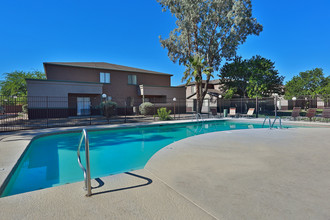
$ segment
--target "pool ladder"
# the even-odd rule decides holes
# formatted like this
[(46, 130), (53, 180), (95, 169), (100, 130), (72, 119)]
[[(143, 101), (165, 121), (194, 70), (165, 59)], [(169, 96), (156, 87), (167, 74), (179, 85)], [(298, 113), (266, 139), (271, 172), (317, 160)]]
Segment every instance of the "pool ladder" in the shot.
[[(90, 166), (89, 147), (89, 139), (87, 131), (84, 129), (83, 128), (81, 138), (78, 147), (77, 152), (78, 162), (84, 174), (84, 178), (85, 186), (84, 188), (87, 192), (86, 196), (88, 196), (88, 197), (92, 195), (91, 188), (91, 183)], [(86, 168), (82, 165), (81, 160), (80, 153), (80, 149), (84, 139), (85, 141), (85, 148), (86, 164)]]
[(273, 128), (275, 123), (278, 118), (279, 121), (279, 126), (281, 130), (282, 128), (282, 124), (281, 117), (277, 116), (275, 118), (272, 124), (271, 121), (270, 117), (266, 116), (263, 122), (262, 128), (263, 128), (267, 119), (268, 119), (269, 123), (269, 128), (271, 129)]
[(202, 122), (201, 126), (196, 128), (195, 133), (198, 133), (204, 129), (204, 121), (201, 114), (200, 113), (196, 113), (195, 115), (194, 113), (197, 122), (199, 122), (199, 118), (198, 120), (199, 117)]
[(197, 123), (199, 121), (198, 119), (199, 117), (202, 122), (204, 122), (204, 121), (201, 114), (200, 113), (196, 113), (195, 115), (194, 113)]

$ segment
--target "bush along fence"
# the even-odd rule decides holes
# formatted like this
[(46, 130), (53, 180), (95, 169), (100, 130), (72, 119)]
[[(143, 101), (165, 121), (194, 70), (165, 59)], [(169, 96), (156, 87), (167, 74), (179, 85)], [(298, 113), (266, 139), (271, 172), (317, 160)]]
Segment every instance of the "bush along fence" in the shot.
[[(167, 120), (194, 119), (197, 108), (197, 102), (193, 99), (170, 99), (155, 97), (116, 99), (102, 99), (101, 95), (97, 95), (86, 97), (82, 97), (76, 95), (67, 97), (52, 97), (48, 96), (32, 97), (19, 97), (15, 96), (9, 97), (0, 96), (0, 132), (51, 127), (76, 126), (80, 126), (104, 124), (144, 122), (150, 122), (158, 120)], [(329, 102), (325, 102), (319, 98), (311, 98), (307, 97), (295, 99), (286, 100), (282, 98), (259, 98), (249, 99), (245, 98), (223, 99), (216, 97), (209, 99), (205, 99), (201, 110), (203, 117), (224, 117), (230, 108), (235, 108), (237, 115), (246, 114), (250, 107), (255, 109), (253, 117), (275, 116), (290, 116), (293, 108), (296, 107), (301, 107), (301, 116), (303, 116), (309, 108), (318, 108), (318, 115), (322, 114), (322, 109), (329, 107)]]

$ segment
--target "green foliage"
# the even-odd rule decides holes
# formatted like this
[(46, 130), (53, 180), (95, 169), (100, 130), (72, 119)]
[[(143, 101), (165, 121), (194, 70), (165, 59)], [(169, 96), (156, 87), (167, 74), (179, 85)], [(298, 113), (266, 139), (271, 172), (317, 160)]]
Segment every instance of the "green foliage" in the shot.
[(285, 88), (285, 98), (290, 99), (293, 97), (298, 97), (296, 98), (307, 96), (314, 98), (318, 95), (320, 95), (325, 99), (329, 98), (330, 90), (330, 77), (324, 77), (323, 70), (320, 68), (316, 68), (312, 70), (308, 70), (304, 72), (300, 72), (298, 76), (294, 76), (291, 80), (286, 83)]
[(107, 119), (111, 118), (111, 116), (115, 115), (117, 106), (117, 103), (109, 100), (109, 101), (102, 102), (99, 106), (99, 107), (102, 111), (104, 116), (106, 116)]
[(109, 100), (109, 101), (102, 102), (100, 105), (101, 108), (105, 108), (103, 107), (110, 108), (116, 108), (117, 107), (117, 103)]
[(190, 57), (188, 62), (185, 64), (186, 68), (182, 81), (188, 80), (186, 84), (188, 84), (193, 80), (196, 82), (202, 82), (202, 75), (199, 74), (201, 73), (207, 75), (205, 76), (209, 76), (213, 77), (212, 72), (213, 72), (212, 68), (207, 66), (207, 63), (204, 57), (202, 57), (199, 55), (195, 55), (191, 57)]
[(219, 66), (223, 58), (230, 58), (234, 56), (238, 45), (244, 43), (248, 35), (258, 35), (262, 30), (262, 26), (252, 16), (252, 5), (250, 0), (208, 0), (210, 1), (200, 0), (191, 1), (189, 0), (157, 0), (161, 5), (164, 11), (169, 11), (177, 19), (176, 23), (177, 27), (170, 33), (169, 38), (165, 39), (160, 38), (161, 45), (168, 50), (168, 56), (174, 62), (179, 61), (180, 64), (186, 64), (193, 55), (200, 54), (205, 55), (207, 62), (209, 66), (215, 68)]
[[(202, 105), (203, 95), (202, 90), (203, 92), (202, 85), (202, 79), (204, 74), (208, 80), (211, 77), (213, 77), (212, 72), (213, 72), (213, 68), (212, 67), (208, 67), (208, 65), (204, 57), (202, 57), (199, 55), (195, 55), (191, 57), (190, 57), (188, 62), (189, 63), (185, 64), (186, 68), (182, 81), (188, 81), (186, 82), (187, 86), (193, 79), (195, 82), (197, 97), (197, 99), (201, 101), (199, 101), (198, 109), (201, 109)], [(205, 93), (206, 95), (206, 90)]]
[(142, 103), (139, 107), (139, 110), (142, 115), (153, 115), (154, 113), (154, 105), (152, 103), (148, 102), (146, 102)]
[(154, 116), (159, 117), (159, 120), (163, 121), (167, 120), (171, 120), (172, 118), (170, 117), (171, 111), (172, 110), (166, 111), (168, 110), (164, 107), (157, 110), (157, 115)]
[(235, 88), (229, 88), (226, 92), (224, 96), (225, 99), (229, 99), (233, 98), (233, 96), (237, 93), (237, 89)]
[(281, 88), (284, 78), (283, 76), (279, 76), (278, 72), (275, 68), (275, 63), (270, 60), (257, 55), (247, 60), (240, 57), (235, 57), (232, 63), (227, 63), (221, 68), (219, 76), (220, 78), (220, 82), (224, 87), (227, 92), (229, 97), (233, 95), (233, 91), (240, 95), (240, 96), (253, 98), (257, 96), (268, 96), (274, 93), (281, 93)]
[(27, 88), (25, 79), (44, 79), (46, 78), (45, 74), (39, 71), (26, 72), (22, 71), (13, 71), (15, 72), (8, 73), (4, 73), (5, 77), (5, 81), (1, 82), (1, 87), (0, 94), (4, 96), (26, 96), (27, 94)]
[(28, 113), (28, 106), (29, 105), (25, 104), (23, 105), (22, 106), (22, 112), (24, 113)]
[[(157, 0), (161, 5), (164, 11), (169, 11), (177, 19), (176, 22), (177, 27), (172, 31), (167, 39), (160, 38), (161, 45), (168, 50), (168, 55), (171, 60), (187, 66), (183, 79), (187, 79), (189, 84), (191, 79), (196, 81), (197, 91), (196, 89), (198, 106), (201, 106), (208, 89), (208, 83), (212, 76), (212, 72), (218, 70), (222, 60), (231, 58), (236, 55), (236, 51), (239, 45), (244, 43), (248, 35), (258, 35), (262, 31), (262, 27), (252, 15), (252, 5), (250, 0), (207, 0), (197, 0), (193, 1), (189, 0)], [(206, 74), (206, 82), (202, 90), (202, 82), (203, 74)]]
[(323, 79), (325, 80), (322, 80), (320, 92), (319, 94), (321, 98), (322, 98), (326, 105), (326, 106), (330, 106), (330, 76), (327, 77)]

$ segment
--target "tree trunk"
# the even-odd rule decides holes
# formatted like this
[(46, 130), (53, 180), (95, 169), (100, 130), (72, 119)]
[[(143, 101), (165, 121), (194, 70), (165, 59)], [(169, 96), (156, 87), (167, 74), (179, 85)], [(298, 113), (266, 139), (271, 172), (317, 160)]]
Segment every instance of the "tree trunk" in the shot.
[(203, 91), (203, 83), (202, 81), (200, 82), (196, 82), (196, 86), (198, 86), (196, 90), (197, 98), (197, 112), (200, 113), (202, 112), (203, 102), (205, 95), (205, 91)]
[(196, 80), (195, 84), (196, 90), (197, 107), (197, 113), (201, 113), (200, 102), (200, 94), (201, 96), (200, 88), (200, 84), (202, 83)]

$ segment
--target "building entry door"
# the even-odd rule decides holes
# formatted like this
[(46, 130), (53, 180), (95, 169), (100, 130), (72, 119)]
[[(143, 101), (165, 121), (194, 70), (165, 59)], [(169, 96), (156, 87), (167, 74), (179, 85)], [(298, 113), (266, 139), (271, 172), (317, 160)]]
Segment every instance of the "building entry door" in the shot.
[(77, 115), (90, 115), (90, 106), (91, 104), (90, 97), (77, 97)]

